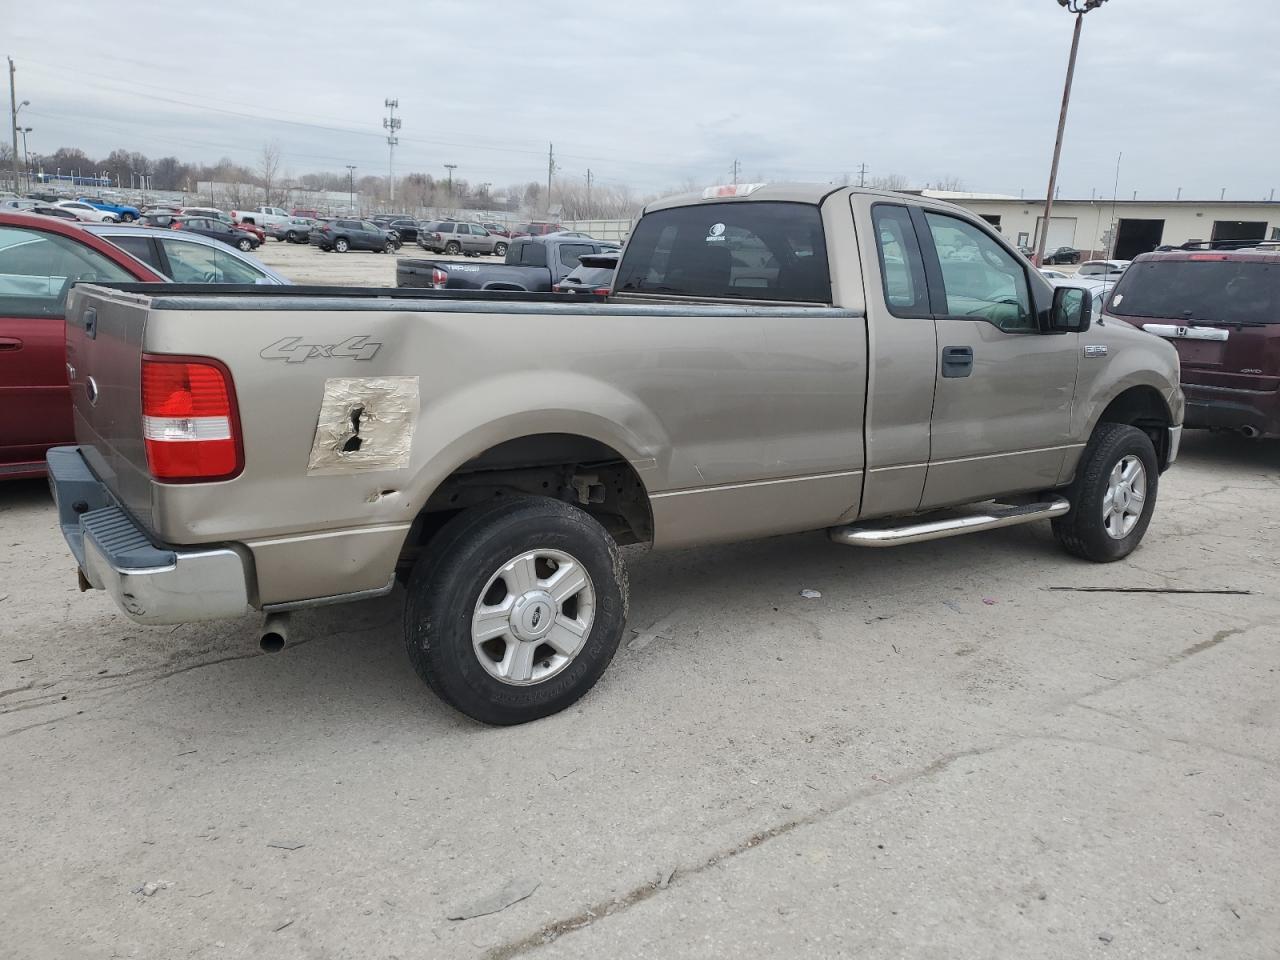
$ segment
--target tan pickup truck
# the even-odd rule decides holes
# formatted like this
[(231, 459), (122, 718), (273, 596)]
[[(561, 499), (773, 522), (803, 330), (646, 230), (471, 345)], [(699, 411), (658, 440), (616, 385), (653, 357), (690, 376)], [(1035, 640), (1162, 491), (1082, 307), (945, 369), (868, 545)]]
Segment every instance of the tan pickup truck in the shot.
[(68, 304), (68, 355), (78, 446), (54, 449), (48, 462), (62, 526), (86, 586), (107, 590), (134, 620), (151, 625), (264, 612), (263, 647), (285, 643), (289, 610), (388, 594), (399, 580), (407, 589), (405, 633), (413, 664), (436, 693), (474, 719), (502, 725), (559, 711), (587, 692), (611, 660), (625, 627), (628, 583), (618, 545), (644, 543), (662, 550), (825, 528), (838, 544), (881, 548), (1050, 518), (1066, 550), (1094, 562), (1122, 559), (1140, 543), (1153, 514), (1160, 475), (1177, 457), (1183, 412), (1177, 355), (1169, 343), (1105, 316), (1093, 324), (1088, 291), (1050, 285), (1001, 237), (967, 211), (923, 197), (816, 185), (740, 185), (654, 202), (634, 225), (607, 303), (565, 301), (553, 295), (389, 289), (77, 285)]

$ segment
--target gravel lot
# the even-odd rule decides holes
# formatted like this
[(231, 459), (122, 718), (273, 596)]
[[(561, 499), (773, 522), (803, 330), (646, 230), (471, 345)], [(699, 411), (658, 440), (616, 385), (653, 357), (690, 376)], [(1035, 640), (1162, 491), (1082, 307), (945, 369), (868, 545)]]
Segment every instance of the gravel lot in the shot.
[(502, 258), (487, 256), (476, 258), (455, 257), (431, 254), (415, 244), (406, 244), (397, 255), (389, 256), (384, 254), (364, 251), (352, 251), (345, 254), (325, 253), (310, 245), (294, 244), (269, 239), (252, 254), (293, 281), (303, 284), (329, 284), (392, 287), (396, 285), (396, 261), (398, 257), (419, 257), (431, 259), (470, 262), (502, 262)]
[[(277, 656), (258, 652), (256, 619), (159, 629), (133, 625), (100, 593), (81, 595), (42, 483), (0, 485), (0, 854), (0, 955), (25, 958), (716, 958), (1274, 958), (1280, 939), (1280, 652), (1274, 628), (1280, 616), (1280, 447), (1191, 434), (1181, 463), (1163, 479), (1160, 506), (1144, 546), (1127, 563), (1091, 567), (1056, 551), (1046, 524), (885, 552), (836, 547), (818, 533), (665, 556), (632, 551), (632, 633), (596, 690), (569, 712), (505, 731), (472, 725), (434, 700), (411, 672), (398, 629), (402, 596), (297, 616), (296, 643)], [(1248, 589), (1249, 595), (1077, 592), (1060, 588)], [(391, 258), (351, 254), (341, 262), (387, 264)]]

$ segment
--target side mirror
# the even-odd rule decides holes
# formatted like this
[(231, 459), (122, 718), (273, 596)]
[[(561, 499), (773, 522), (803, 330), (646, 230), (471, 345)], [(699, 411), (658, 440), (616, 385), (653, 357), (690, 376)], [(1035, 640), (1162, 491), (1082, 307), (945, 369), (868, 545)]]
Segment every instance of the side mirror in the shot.
[(1087, 331), (1091, 324), (1093, 305), (1093, 294), (1088, 290), (1080, 287), (1060, 286), (1054, 289), (1050, 318), (1050, 328), (1051, 332), (1076, 333)]

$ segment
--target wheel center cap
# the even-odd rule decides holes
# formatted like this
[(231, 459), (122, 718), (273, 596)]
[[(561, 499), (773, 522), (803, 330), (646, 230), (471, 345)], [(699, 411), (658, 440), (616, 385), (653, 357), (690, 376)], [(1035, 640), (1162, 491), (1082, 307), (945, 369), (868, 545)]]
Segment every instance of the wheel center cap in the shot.
[(519, 639), (527, 642), (539, 640), (549, 632), (553, 624), (556, 612), (556, 605), (549, 593), (539, 590), (534, 590), (520, 596), (513, 606), (510, 619), (512, 633)]
[(1122, 486), (1117, 492), (1115, 500), (1118, 507), (1124, 509), (1128, 507), (1130, 498), (1128, 490)]

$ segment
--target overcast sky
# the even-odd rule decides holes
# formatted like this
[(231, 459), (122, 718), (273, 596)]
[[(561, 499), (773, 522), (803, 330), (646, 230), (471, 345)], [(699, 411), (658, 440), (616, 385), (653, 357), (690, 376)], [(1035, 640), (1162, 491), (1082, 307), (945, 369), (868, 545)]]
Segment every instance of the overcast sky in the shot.
[[(357, 175), (387, 171), (387, 148), (381, 127), (385, 98), (398, 98), (403, 122), (395, 169), (444, 175), (444, 163), (457, 163), (456, 177), (496, 185), (545, 179), (547, 142), (554, 141), (561, 174), (626, 183), (643, 192), (728, 180), (735, 157), (746, 179), (831, 180), (867, 164), (869, 175), (902, 174), (918, 185), (958, 176), (969, 190), (1034, 195), (1044, 192), (1073, 20), (1054, 0), (649, 0), (634, 2), (351, 0), (193, 0), (189, 3), (44, 1), (10, 5), (5, 32), (18, 69), (18, 98), (32, 101), (21, 115), (34, 154), (76, 145), (99, 158), (116, 147), (209, 162), (225, 155), (252, 166), (265, 141), (279, 141), (288, 174), (358, 165)], [(1086, 18), (1060, 177), (1063, 197), (1110, 196), (1121, 151), (1120, 196), (1199, 197), (1261, 200), (1279, 185), (1280, 2), (1270, 0), (1112, 0)]]

